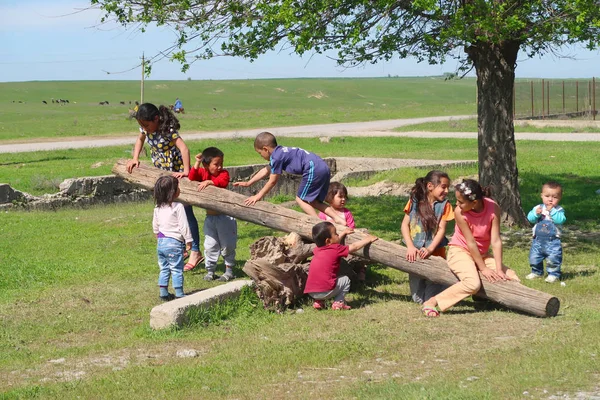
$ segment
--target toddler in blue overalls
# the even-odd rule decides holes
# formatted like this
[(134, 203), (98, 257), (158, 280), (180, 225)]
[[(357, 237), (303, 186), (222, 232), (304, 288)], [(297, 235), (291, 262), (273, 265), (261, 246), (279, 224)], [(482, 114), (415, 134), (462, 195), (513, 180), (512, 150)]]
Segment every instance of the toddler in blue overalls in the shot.
[(529, 261), (531, 268), (531, 273), (526, 276), (526, 279), (534, 279), (542, 277), (544, 273), (543, 268), (543, 260), (546, 259), (546, 268), (548, 275), (545, 281), (549, 283), (559, 281), (561, 277), (561, 267), (563, 254), (560, 236), (560, 227), (566, 220), (564, 209), (558, 205), (562, 197), (562, 188), (559, 183), (551, 181), (543, 184), (541, 196), (543, 203), (534, 207), (528, 214), (527, 218), (530, 222), (536, 224), (533, 228), (533, 239), (529, 257)]

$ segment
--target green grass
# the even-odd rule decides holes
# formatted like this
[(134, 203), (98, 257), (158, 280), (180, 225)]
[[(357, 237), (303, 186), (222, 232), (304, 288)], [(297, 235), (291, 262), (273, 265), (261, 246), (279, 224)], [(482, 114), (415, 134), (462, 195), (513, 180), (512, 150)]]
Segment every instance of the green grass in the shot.
[[(526, 391), (536, 398), (596, 391), (600, 345), (597, 340), (600, 318), (596, 305), (600, 282), (597, 270), (600, 260), (600, 206), (594, 193), (600, 185), (596, 161), (600, 143), (565, 143), (558, 147), (532, 142), (517, 142), (523, 206), (528, 209), (539, 201), (540, 182), (552, 178), (564, 183), (563, 202), (568, 219), (563, 240), (565, 248), (564, 287), (536, 281), (524, 284), (560, 297), (562, 307), (559, 316), (548, 320), (530, 317), (489, 304), (473, 304), (469, 299), (434, 322), (421, 317), (418, 306), (410, 302), (407, 276), (400, 271), (376, 265), (367, 271), (367, 284), (349, 295), (352, 312), (313, 311), (307, 299), (301, 303), (305, 313), (276, 314), (263, 310), (254, 294), (246, 291), (241, 300), (199, 312), (189, 326), (155, 333), (148, 327), (149, 311), (157, 302), (155, 240), (150, 229), (151, 202), (40, 212), (14, 211), (2, 214), (0, 228), (0, 380), (0, 398), (17, 399), (131, 398), (140, 399), (163, 397), (198, 398), (307, 398), (490, 399), (518, 398)], [(288, 139), (285, 144), (301, 146), (327, 156), (363, 155), (413, 158), (476, 159), (475, 140), (452, 140), (452, 147), (440, 140), (375, 138), (337, 138), (326, 144), (314, 139)], [(129, 148), (112, 148), (6, 155), (0, 168), (2, 179), (11, 178), (20, 169), (22, 183), (44, 170), (44, 180), (51, 181), (73, 169), (73, 176), (108, 173), (113, 160), (123, 156)], [(382, 195), (376, 198), (351, 198), (349, 204), (358, 225), (387, 240), (400, 240), (399, 227), (406, 198)], [(529, 229), (513, 229), (504, 231), (504, 259), (521, 277), (528, 273)], [(240, 221), (236, 274), (241, 277), (243, 264), (249, 255), (248, 246), (261, 236), (275, 234), (272, 230)], [(259, 161), (247, 139), (216, 142), (225, 152), (227, 166)], [(376, 176), (408, 185), (427, 171), (413, 168)], [(186, 274), (185, 289), (192, 292), (220, 284), (202, 281), (203, 270)], [(473, 166), (448, 169), (453, 178), (474, 173)], [(200, 355), (195, 358), (178, 358), (176, 352), (193, 348)], [(209, 141), (191, 144), (197, 150), (209, 145)], [(96, 169), (89, 166), (99, 160), (106, 163)], [(197, 208), (197, 216), (201, 224), (205, 213)]]
[[(428, 132), (477, 132), (478, 128), (476, 119), (464, 119), (460, 120), (456, 120), (437, 122), (415, 124), (395, 128), (394, 131), (401, 132), (423, 131)], [(524, 132), (543, 133), (600, 133), (600, 128), (595, 126), (573, 126), (569, 127), (561, 126), (552, 126), (540, 127), (530, 124), (521, 125), (520, 122), (515, 125), (515, 132), (526, 133)]]
[[(287, 79), (220, 81), (146, 81), (145, 101), (157, 104), (172, 104), (177, 96), (182, 100), (187, 114), (177, 116), (181, 119), (182, 132), (226, 130), (234, 129), (375, 120), (441, 115), (471, 114), (475, 112), (475, 80), (446, 81), (442, 78), (420, 78), (317, 79)], [(0, 141), (23, 140), (85, 136), (136, 134), (138, 128), (135, 121), (128, 120), (129, 101), (139, 99), (139, 81), (57, 81), (43, 82), (0, 83)], [(67, 106), (50, 103), (51, 97), (71, 100)], [(109, 105), (101, 106), (97, 103), (109, 100)], [(42, 104), (43, 99), (50, 104)]]

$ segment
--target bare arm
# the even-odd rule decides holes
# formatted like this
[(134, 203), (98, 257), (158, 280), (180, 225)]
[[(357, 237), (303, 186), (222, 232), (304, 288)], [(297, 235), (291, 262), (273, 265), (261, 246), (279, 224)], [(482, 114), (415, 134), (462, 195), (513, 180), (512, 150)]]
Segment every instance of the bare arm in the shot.
[(372, 235), (366, 235), (368, 236), (359, 241), (351, 244), (349, 246), (349, 252), (351, 253), (361, 249), (367, 245), (377, 240), (378, 240), (378, 238)]
[(145, 135), (144, 133), (140, 133), (136, 141), (132, 154), (133, 159), (128, 161), (126, 167), (128, 173), (131, 173), (134, 167), (138, 167), (139, 165), (139, 154), (140, 154), (144, 144), (145, 139)]
[[(278, 180), (280, 175), (276, 174), (270, 174), (269, 179), (262, 189), (257, 194), (246, 199), (244, 202), (245, 205), (252, 205), (261, 200), (276, 184)], [(267, 166), (267, 172), (269, 172)]]
[(256, 182), (263, 179), (269, 175), (270, 173), (270, 169), (268, 165), (267, 167), (263, 168), (247, 181), (245, 182), (235, 182), (232, 186), (237, 186), (248, 187), (255, 183)]
[(495, 213), (494, 217), (492, 221), (491, 236), (491, 245), (496, 266), (496, 273), (503, 279), (508, 279), (508, 277), (506, 276), (503, 264), (503, 253), (502, 242), (500, 234), (500, 228), (499, 215), (501, 215), (501, 211), (498, 205), (495, 205)]
[(437, 248), (441, 242), (445, 235), (446, 228), (447, 222), (446, 220), (440, 220), (438, 225), (438, 229), (432, 241), (429, 246), (420, 250), (420, 254), (421, 258), (428, 258)]
[(409, 214), (405, 214), (401, 224), (401, 232), (407, 248), (406, 259), (410, 262), (415, 262), (418, 250), (415, 246), (410, 234), (410, 218)]
[(189, 150), (187, 146), (181, 137), (178, 137), (175, 142), (176, 147), (180, 150), (182, 157), (184, 168), (183, 172), (177, 172), (172, 175), (178, 178), (186, 177), (189, 175), (190, 167), (190, 154)]

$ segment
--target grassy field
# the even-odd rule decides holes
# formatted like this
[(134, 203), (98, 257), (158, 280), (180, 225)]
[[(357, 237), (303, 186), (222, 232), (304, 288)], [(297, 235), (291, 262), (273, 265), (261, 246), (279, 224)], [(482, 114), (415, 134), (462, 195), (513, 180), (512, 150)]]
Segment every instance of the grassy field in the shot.
[[(158, 104), (173, 104), (177, 96), (181, 99), (186, 110), (186, 115), (180, 115), (183, 131), (205, 131), (359, 121), (445, 115), (474, 114), (475, 108), (475, 80), (446, 81), (442, 78), (422, 78), (317, 79), (251, 80), (225, 81), (146, 81), (144, 101)], [(0, 83), (0, 141), (86, 136), (135, 134), (138, 128), (136, 122), (128, 120), (129, 103), (139, 99), (140, 89), (138, 81), (73, 81), (69, 82), (34, 82)], [(69, 104), (60, 105), (51, 103), (51, 99), (69, 99)], [(109, 105), (98, 105), (107, 100)]]
[[(326, 398), (347, 399), (476, 399), (547, 398), (569, 394), (597, 395), (600, 316), (598, 309), (600, 277), (596, 271), (600, 262), (600, 205), (594, 192), (600, 187), (597, 159), (600, 143), (564, 143), (559, 147), (536, 142), (517, 142), (523, 206), (528, 209), (538, 202), (540, 182), (552, 178), (564, 183), (563, 205), (568, 217), (565, 236), (564, 287), (537, 281), (524, 284), (557, 296), (563, 304), (558, 318), (538, 319), (486, 303), (480, 304), (467, 300), (435, 321), (422, 317), (416, 304), (410, 302), (407, 276), (399, 271), (376, 265), (368, 270), (366, 284), (350, 293), (350, 312), (314, 311), (307, 300), (300, 305), (305, 313), (272, 314), (262, 309), (253, 293), (246, 293), (239, 302), (224, 304), (183, 329), (155, 333), (148, 328), (149, 310), (157, 304), (155, 243), (150, 226), (152, 203), (142, 203), (42, 212), (12, 212), (2, 213), (0, 255), (0, 399), (151, 398), (166, 397), (232, 399)], [(17, 188), (26, 187), (32, 180), (52, 182), (68, 176), (107, 174), (114, 160), (127, 155), (129, 148), (113, 148), (3, 155), (0, 179), (21, 177)], [(476, 159), (475, 140), (454, 140), (451, 146), (440, 140), (393, 138), (338, 138), (324, 144), (315, 139), (288, 139), (285, 144), (308, 148), (324, 156), (347, 156), (421, 158)], [(349, 204), (359, 227), (366, 227), (385, 240), (397, 240), (405, 198), (382, 196), (375, 198), (354, 198)], [(522, 278), (528, 271), (529, 229), (504, 230), (505, 260)], [(260, 162), (248, 140), (191, 143), (192, 153), (214, 143), (225, 150), (227, 166)], [(249, 255), (248, 245), (263, 235), (277, 234), (268, 229), (239, 221), (237, 275)], [(427, 171), (409, 168), (372, 178), (410, 183)], [(217, 285), (202, 280), (204, 270), (186, 274), (185, 289), (189, 292)], [(193, 349), (200, 355), (194, 358), (178, 358), (177, 351)], [(453, 178), (474, 173), (472, 168), (450, 170)], [(205, 215), (198, 209), (200, 223)]]

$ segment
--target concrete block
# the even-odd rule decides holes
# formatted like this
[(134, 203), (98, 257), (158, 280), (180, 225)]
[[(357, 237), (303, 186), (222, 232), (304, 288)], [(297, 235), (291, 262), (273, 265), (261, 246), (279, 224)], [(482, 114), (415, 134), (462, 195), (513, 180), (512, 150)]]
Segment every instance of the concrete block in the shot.
[(180, 299), (176, 299), (157, 306), (152, 309), (150, 315), (150, 324), (151, 328), (156, 330), (168, 328), (174, 326), (180, 327), (187, 321), (190, 310), (202, 308), (208, 308), (217, 302), (227, 299), (239, 297), (242, 287), (254, 285), (252, 280), (236, 280), (231, 282), (221, 285), (186, 296)]

